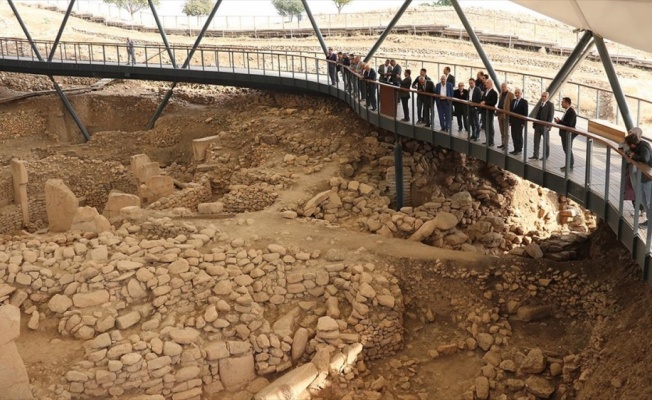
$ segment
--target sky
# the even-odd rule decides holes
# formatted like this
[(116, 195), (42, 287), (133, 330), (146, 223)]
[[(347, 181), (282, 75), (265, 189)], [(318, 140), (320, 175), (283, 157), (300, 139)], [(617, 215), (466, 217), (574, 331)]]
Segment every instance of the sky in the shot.
[[(270, 0), (223, 0), (217, 15), (224, 16), (272, 16), (278, 15)], [(391, 8), (397, 9), (403, 4), (403, 0), (355, 0), (342, 10), (346, 13), (359, 13)], [(497, 9), (529, 12), (528, 10), (509, 1), (499, 0), (460, 0), (463, 6), (476, 6)], [(185, 0), (160, 0), (159, 14), (169, 16), (180, 15)], [(338, 13), (332, 0), (307, 0), (313, 14), (323, 14)], [(76, 8), (83, 11), (97, 12), (107, 6), (100, 0), (77, 0)], [(62, 8), (67, 6), (69, 0), (16, 0), (23, 3), (32, 2), (38, 2), (56, 4)], [(423, 3), (430, 3), (433, 1), (416, 0), (412, 2), (411, 9)]]

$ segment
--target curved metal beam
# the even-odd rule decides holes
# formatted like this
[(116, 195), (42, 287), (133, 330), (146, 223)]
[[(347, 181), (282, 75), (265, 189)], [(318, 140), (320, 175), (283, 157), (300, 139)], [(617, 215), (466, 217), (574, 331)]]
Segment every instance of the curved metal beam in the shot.
[(324, 53), (326, 56), (328, 53), (327, 46), (325, 42), (324, 38), (316, 21), (312, 13), (308, 4), (307, 0), (301, 0), (304, 6), (307, 15), (312, 25)]
[(382, 33), (379, 38), (370, 50), (364, 59), (365, 63), (369, 62), (380, 47), (386, 38), (394, 27), (398, 22), (403, 14), (411, 4), (412, 0), (406, 0)]

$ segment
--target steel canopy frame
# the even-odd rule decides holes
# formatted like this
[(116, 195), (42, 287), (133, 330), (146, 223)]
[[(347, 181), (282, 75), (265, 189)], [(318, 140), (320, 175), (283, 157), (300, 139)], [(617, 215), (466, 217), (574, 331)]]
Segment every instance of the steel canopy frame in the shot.
[(364, 57), (364, 62), (367, 63), (371, 60), (375, 53), (380, 47), (386, 38), (397, 23), (400, 19), (403, 14), (411, 4), (412, 0), (406, 0), (382, 33), (379, 38), (369, 51), (365, 58)]
[[(58, 84), (55, 80), (52, 75), (47, 75), (53, 84), (55, 90), (62, 101), (65, 107), (82, 133), (86, 141), (90, 140), (90, 136), (87, 130), (75, 111), (73, 107)], [(39, 61), (45, 63), (46, 61), (41, 54), (14, 3), (13, 0), (7, 0), (16, 18)], [(70, 0), (69, 6), (63, 19), (51, 52), (48, 58), (47, 62), (51, 61), (55, 50), (60, 40), (72, 10), (75, 0)]]
[[(183, 69), (187, 69), (191, 60), (204, 37), (207, 30), (223, 0), (218, 0), (215, 4), (196, 40), (181, 68)], [(166, 107), (178, 82), (174, 82), (162, 100), (154, 114), (150, 120), (146, 128), (148, 130), (152, 129), (163, 111)], [(149, 1), (153, 11), (155, 7), (150, 0)], [(162, 34), (163, 30), (161, 30)]]
[(492, 79), (494, 83), (494, 87), (499, 88), (501, 85), (496, 72), (493, 68), (491, 63), (471, 25), (464, 13), (464, 12), (459, 4), (458, 0), (450, 0), (463, 25), (484, 65)]
[(314, 17), (308, 4), (307, 0), (301, 0), (304, 6), (307, 15), (313, 27), (313, 29), (317, 37), (321, 47), (326, 56), (328, 53), (328, 49), (326, 43), (319, 27)]
[(610, 83), (624, 122), (628, 131), (635, 127), (633, 123), (627, 102), (625, 97), (612, 61), (609, 54), (608, 50), (605, 45), (603, 38), (597, 35), (594, 35), (595, 45), (598, 51), (608, 79)]
[(149, 5), (160, 33), (161, 36), (171, 61), (172, 64), (175, 69), (178, 68), (176, 61), (167, 37), (166, 33), (160, 20), (154, 4), (152, 0), (148, 0)]

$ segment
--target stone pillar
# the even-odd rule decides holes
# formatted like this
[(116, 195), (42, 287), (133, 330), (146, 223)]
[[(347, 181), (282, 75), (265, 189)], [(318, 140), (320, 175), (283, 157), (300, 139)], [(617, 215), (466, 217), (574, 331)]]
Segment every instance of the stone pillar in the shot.
[(192, 140), (193, 158), (195, 162), (199, 162), (205, 160), (206, 155), (206, 151), (211, 143), (215, 143), (219, 140), (219, 136), (211, 136), (203, 138)]
[(14, 341), (20, 336), (20, 311), (18, 307), (8, 304), (0, 307), (0, 397), (4, 400), (24, 400), (33, 399), (25, 366)]
[(23, 221), (23, 225), (29, 224), (29, 213), (27, 193), (28, 174), (23, 160), (14, 159), (10, 160), (10, 169), (13, 181), (15, 203), (21, 206)]
[(64, 232), (70, 230), (71, 224), (79, 206), (79, 201), (71, 190), (66, 186), (62, 180), (58, 179), (49, 179), (45, 184), (45, 192), (46, 208), (49, 226), (51, 232)]

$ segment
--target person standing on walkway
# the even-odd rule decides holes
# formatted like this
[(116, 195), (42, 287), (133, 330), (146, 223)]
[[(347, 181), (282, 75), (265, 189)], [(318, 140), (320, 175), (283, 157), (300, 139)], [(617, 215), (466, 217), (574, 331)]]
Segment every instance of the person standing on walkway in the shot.
[(498, 104), (498, 94), (493, 87), (493, 81), (490, 79), (486, 79), (485, 84), (486, 88), (482, 100), (481, 104), (492, 108), (479, 109), (485, 116), (485, 131), (486, 141), (482, 144), (486, 144), (490, 147), (494, 147), (494, 121), (495, 111), (493, 108)]
[(129, 38), (127, 38), (127, 43), (128, 59), (127, 63), (132, 66), (135, 65), (135, 52), (134, 47), (135, 43), (133, 39)]
[[(417, 115), (418, 121), (417, 119), (417, 124), (424, 123), (423, 114), (423, 95), (417, 94)], [(420, 77), (424, 77), (426, 81), (431, 81), (427, 74), (427, 70), (423, 67), (420, 71), (420, 75), (415, 79), (411, 87), (418, 90), (419, 81)]]
[(379, 76), (378, 81), (382, 83), (387, 83), (388, 81), (388, 75), (389, 75), (388, 71), (391, 71), (390, 60), (386, 59), (384, 64), (379, 65), (378, 68), (378, 72), (377, 70), (378, 76)]
[(411, 97), (410, 87), (412, 83), (411, 76), (411, 70), (407, 68), (404, 72), (404, 79), (401, 81), (400, 86), (401, 90), (399, 94), (403, 109), (404, 117), (401, 121), (406, 122), (410, 121), (409, 113), (409, 108), (408, 104)]
[[(480, 128), (479, 109), (474, 106), (469, 106), (468, 110), (469, 114), (469, 118), (470, 126), (471, 131), (469, 139), (478, 142), (480, 133)], [(480, 87), (476, 85), (476, 81), (472, 78), (469, 78), (469, 93), (468, 98), (470, 102), (478, 104), (482, 101), (482, 91)]]
[(435, 94), (436, 94), (442, 97), (436, 97), (435, 101), (439, 117), (441, 131), (448, 131), (450, 126), (451, 112), (451, 107), (449, 98), (452, 98), (454, 94), (454, 89), (452, 84), (447, 81), (446, 75), (442, 75), (440, 78), (440, 82), (435, 86)]
[[(535, 123), (534, 128), (535, 133), (534, 138), (534, 147), (533, 156), (528, 159), (534, 160), (538, 159), (542, 160), (549, 157), (550, 153), (549, 136), (550, 126), (543, 125)], [(554, 106), (548, 99), (548, 92), (542, 92), (541, 99), (536, 115), (536, 119), (545, 122), (552, 122), (554, 117)], [(544, 144), (543, 153), (539, 159), (539, 153), (542, 137)]]
[[(526, 120), (515, 117), (511, 117), (509, 120), (509, 124), (511, 128), (511, 133), (514, 149), (510, 154), (515, 155), (520, 155), (523, 147), (523, 129), (526, 123)], [(529, 107), (527, 100), (522, 98), (522, 91), (519, 87), (514, 90), (514, 100), (512, 101), (510, 111), (516, 114), (523, 116), (524, 118), (528, 117)]]
[(377, 87), (376, 83), (377, 75), (376, 71), (372, 68), (370, 64), (365, 63), (363, 77), (365, 81), (366, 87), (366, 104), (370, 107), (370, 110), (375, 112), (377, 110), (376, 97), (376, 91)]
[[(642, 140), (634, 133), (629, 133), (625, 139), (625, 141), (630, 151), (628, 155), (631, 160), (645, 164), (648, 166), (652, 167), (652, 148), (649, 142)], [(652, 181), (648, 176), (641, 172), (641, 182), (637, 184), (638, 188), (636, 195), (643, 206), (646, 214), (649, 218), (650, 212), (652, 192)], [(647, 227), (649, 219), (639, 224), (640, 226)]]
[[(564, 97), (561, 104), (563, 109), (565, 110), (562, 118), (554, 118), (555, 123), (566, 126), (571, 128), (575, 128), (577, 119), (577, 115), (574, 109), (571, 105), (571, 99), (568, 97)], [(564, 130), (560, 128), (559, 132), (562, 142), (562, 146), (565, 154), (570, 153), (570, 164), (563, 167), (561, 167), (561, 171), (565, 173), (566, 169), (572, 170), (574, 166), (574, 158), (572, 150), (572, 142), (577, 137), (577, 133)], [(565, 161), (568, 159), (565, 156)]]
[[(454, 115), (456, 116), (458, 127), (458, 131), (462, 131), (464, 128), (468, 134), (470, 131), (469, 126), (468, 109), (468, 105), (461, 103), (457, 102), (453, 104), (454, 108)], [(469, 91), (464, 88), (464, 83), (460, 82), (457, 89), (454, 90), (454, 97), (457, 99), (467, 101), (469, 100)]]
[(337, 61), (338, 61), (336, 52), (335, 54), (332, 48), (328, 48), (328, 54), (326, 58), (328, 61), (328, 73), (331, 81), (331, 85), (336, 86), (338, 81), (337, 72)]
[[(509, 136), (509, 128), (507, 123), (508, 119), (506, 114), (500, 111), (498, 115), (499, 128), (501, 135), (501, 145), (496, 148), (502, 149), (508, 148)], [(502, 111), (509, 111), (510, 105), (514, 98), (514, 94), (510, 91), (509, 91), (506, 83), (502, 83), (501, 87), (501, 91), (498, 103), (497, 108)]]
[(432, 101), (433, 97), (426, 94), (434, 94), (434, 83), (430, 80), (426, 80), (424, 76), (419, 76), (419, 82), (417, 88), (417, 92), (419, 96), (422, 96), (423, 112), (423, 122), (425, 123), (425, 127), (430, 128), (431, 124), (430, 119), (432, 107)]

